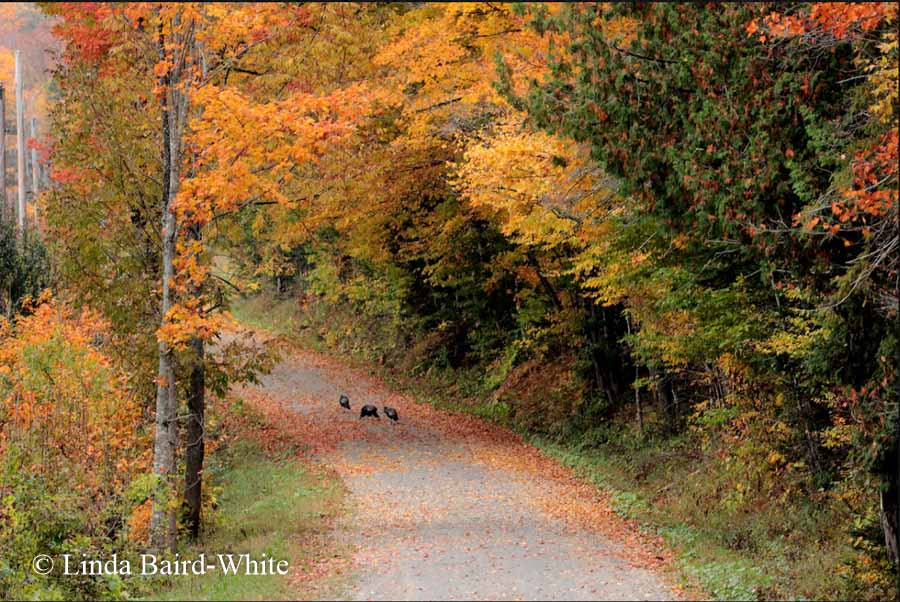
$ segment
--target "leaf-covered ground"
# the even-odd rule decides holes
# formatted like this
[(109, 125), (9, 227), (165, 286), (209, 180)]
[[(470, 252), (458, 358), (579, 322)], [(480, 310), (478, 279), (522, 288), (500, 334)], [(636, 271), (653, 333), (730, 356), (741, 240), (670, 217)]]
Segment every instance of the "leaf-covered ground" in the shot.
[[(357, 575), (351, 590), (343, 594), (354, 599), (677, 599), (681, 593), (667, 569), (672, 557), (659, 540), (648, 536), (610, 510), (609, 501), (597, 489), (576, 479), (571, 471), (525, 443), (512, 432), (474, 417), (443, 412), (392, 391), (379, 379), (314, 351), (294, 350), (257, 386), (240, 392), (246, 400), (266, 415), (268, 425), (278, 425), (262, 439), (288, 438), (305, 442), (309, 454), (339, 474), (350, 490), (353, 510), (334, 527), (354, 551), (350, 569)], [(316, 559), (294, 567), (293, 580), (300, 596), (316, 580), (333, 570), (346, 571), (344, 559)], [(359, 408), (366, 403), (398, 409), (401, 422), (392, 425), (386, 418), (359, 420)], [(352, 411), (343, 410), (336, 401), (342, 391), (351, 397)]]

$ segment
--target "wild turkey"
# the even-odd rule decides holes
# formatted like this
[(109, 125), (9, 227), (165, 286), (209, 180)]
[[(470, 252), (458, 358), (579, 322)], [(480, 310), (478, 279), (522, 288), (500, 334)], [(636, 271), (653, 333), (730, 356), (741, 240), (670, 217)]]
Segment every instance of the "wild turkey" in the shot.
[(370, 416), (381, 419), (380, 418), (377, 411), (377, 407), (372, 405), (365, 405), (361, 408), (360, 415), (360, 419), (365, 417)]
[(386, 406), (383, 409), (384, 413), (391, 421), (396, 422), (400, 419), (396, 410), (396, 409)]
[(350, 410), (351, 409), (350, 402), (349, 398), (345, 395), (341, 393), (339, 400), (339, 402), (340, 406), (348, 410)]

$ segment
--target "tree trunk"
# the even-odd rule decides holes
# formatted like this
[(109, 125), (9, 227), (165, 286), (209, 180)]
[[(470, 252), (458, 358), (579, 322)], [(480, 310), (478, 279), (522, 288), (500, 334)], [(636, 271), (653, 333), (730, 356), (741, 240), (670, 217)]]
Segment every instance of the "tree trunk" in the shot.
[[(190, 537), (195, 540), (198, 538), (202, 522), (202, 477), (205, 452), (205, 342), (201, 337), (193, 337), (188, 344), (193, 354), (187, 399), (188, 407), (185, 460), (184, 504), (186, 511), (186, 519)], [(205, 81), (207, 77), (205, 54), (202, 41), (198, 41), (195, 48), (201, 79)], [(191, 224), (187, 231), (188, 239), (195, 241), (202, 241), (202, 227), (198, 224)], [(202, 303), (202, 282), (190, 286), (189, 295)]]
[(6, 181), (6, 129), (5, 100), (5, 88), (3, 82), (0, 82), (0, 217), (5, 218), (8, 214), (11, 218), (13, 214), (12, 207), (8, 203)]
[(185, 457), (185, 477), (184, 500), (187, 510), (187, 525), (192, 538), (196, 539), (199, 534), (201, 518), (202, 473), (205, 449), (204, 443), (205, 433), (204, 425), (205, 399), (204, 343), (202, 339), (196, 338), (191, 341), (196, 364), (192, 367), (188, 394), (187, 439)]
[(635, 401), (636, 405), (637, 419), (639, 430), (640, 435), (643, 436), (644, 430), (643, 411), (642, 407), (642, 403), (640, 394), (640, 390), (636, 385), (635, 390)]
[[(638, 364), (636, 357), (634, 357), (634, 353), (632, 352), (634, 367), (634, 381), (633, 385), (635, 392), (635, 400), (637, 420), (639, 429), (639, 433), (642, 437), (644, 430), (643, 411), (640, 389), (637, 385), (637, 382), (640, 376)], [(626, 325), (627, 333), (630, 337), (632, 333), (630, 325), (630, 320), (626, 315)]]
[[(204, 420), (205, 408), (205, 388), (204, 341), (196, 337), (191, 339), (190, 344), (193, 354), (187, 399), (188, 407), (185, 455), (185, 468), (184, 501), (187, 512), (186, 520), (192, 539), (198, 538), (201, 522), (202, 473), (205, 450), (204, 440), (205, 436)], [(201, 235), (199, 227), (194, 225), (189, 231), (189, 237), (198, 241)], [(200, 293), (199, 286), (192, 289), (191, 294), (197, 297)]]
[[(159, 60), (176, 66), (160, 77), (163, 146), (162, 239), (162, 296), (160, 316), (161, 326), (166, 324), (169, 310), (172, 306), (175, 248), (178, 226), (172, 206), (180, 186), (182, 152), (188, 106), (188, 99), (184, 89), (184, 66), (192, 48), (193, 34), (179, 34), (180, 24), (176, 18), (171, 25), (172, 37), (169, 43), (174, 50), (168, 51), (161, 20), (158, 39)], [(175, 487), (176, 455), (178, 441), (175, 360), (172, 350), (161, 340), (158, 345), (159, 367), (157, 386), (156, 423), (153, 470), (159, 481), (153, 504), (150, 535), (152, 548), (174, 550), (176, 541)]]
[(896, 564), (900, 563), (900, 555), (898, 555), (898, 547), (900, 547), (898, 525), (900, 525), (900, 488), (900, 459), (898, 459), (898, 449), (895, 445), (888, 453), (885, 479), (887, 484), (880, 494), (881, 521), (888, 553), (892, 561)]
[(25, 179), (24, 104), (20, 50), (15, 50), (15, 57), (16, 114), (17, 156), (17, 185), (18, 207), (17, 223), (20, 237), (25, 230), (26, 222)]
[(894, 486), (893, 491), (881, 492), (881, 515), (882, 523), (887, 549), (891, 559), (896, 565), (898, 562), (898, 519), (898, 503), (896, 486)]
[(665, 432), (671, 434), (676, 431), (675, 408), (675, 402), (671, 378), (663, 372), (650, 368), (650, 372), (655, 381), (655, 395), (660, 413), (664, 419)]
[[(175, 514), (173, 510), (171, 481), (176, 469), (177, 423), (177, 401), (173, 353), (164, 342), (160, 341), (158, 345), (159, 360), (156, 405), (156, 427), (153, 468), (154, 474), (160, 479), (156, 491), (151, 518), (150, 541), (152, 548), (159, 550), (175, 548)], [(170, 210), (178, 175), (172, 151), (171, 136), (172, 117), (168, 104), (170, 93), (166, 92), (162, 96), (164, 171), (162, 206), (162, 297), (160, 312), (161, 325), (167, 321), (167, 314), (172, 305), (171, 286), (174, 270), (173, 262), (175, 249), (175, 214)], [(162, 35), (160, 37), (160, 53), (164, 53)]]
[[(39, 193), (40, 182), (39, 181), (39, 169), (37, 149), (32, 146), (31, 153), (32, 193), (32, 204), (34, 212), (34, 220), (36, 225), (38, 222), (38, 207), (37, 200)], [(31, 138), (36, 141), (37, 139), (37, 121), (35, 117), (32, 117), (30, 123)]]

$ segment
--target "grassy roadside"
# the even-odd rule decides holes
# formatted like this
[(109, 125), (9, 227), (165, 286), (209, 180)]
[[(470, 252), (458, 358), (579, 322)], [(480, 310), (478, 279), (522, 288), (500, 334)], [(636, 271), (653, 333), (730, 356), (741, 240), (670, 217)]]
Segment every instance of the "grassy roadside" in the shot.
[(199, 576), (181, 576), (171, 578), (152, 594), (153, 599), (172, 600), (210, 599), (221, 600), (278, 600), (316, 599), (339, 595), (346, 582), (346, 575), (339, 570), (322, 569), (324, 560), (342, 558), (344, 550), (331, 538), (331, 522), (342, 509), (345, 490), (338, 478), (298, 458), (292, 448), (270, 449), (253, 432), (262, 426), (260, 414), (247, 405), (237, 401), (229, 404), (229, 440), (212, 454), (207, 470), (212, 476), (212, 490), (217, 497), (213, 521), (199, 542), (180, 551), (181, 558), (194, 559), (201, 551), (210, 556), (219, 553), (249, 554), (256, 560), (264, 553), (269, 557), (288, 560), (290, 569), (286, 576), (223, 575), (215, 570)]
[(232, 315), (240, 323), (278, 335), (292, 337), (300, 331), (304, 324), (299, 314), (299, 309), (295, 300), (289, 299), (276, 300), (269, 294), (263, 294), (238, 300), (231, 308)]
[[(700, 586), (711, 598), (727, 600), (770, 599), (835, 599), (871, 597), (871, 591), (856, 590), (841, 571), (851, 556), (845, 518), (831, 504), (800, 504), (766, 499), (763, 492), (734, 490), (743, 478), (722, 461), (714, 446), (701, 452), (689, 435), (673, 439), (641, 440), (623, 424), (560, 439), (543, 438), (516, 428), (504, 403), (488, 402), (475, 381), (478, 374), (433, 372), (414, 378), (397, 370), (379, 369), (389, 384), (441, 409), (475, 414), (519, 431), (532, 444), (577, 472), (581, 477), (611, 494), (615, 512), (639, 522), (646, 530), (661, 535), (676, 553), (676, 574), (685, 584)], [(342, 357), (373, 369), (372, 358), (354, 357), (354, 350), (365, 349), (364, 341), (348, 338), (347, 320), (338, 315), (329, 315), (326, 327), (300, 313), (295, 300), (260, 296), (240, 302), (235, 312), (239, 319), (318, 350), (330, 351), (329, 329), (343, 328)]]
[(689, 524), (691, 513), (680, 507), (688, 496), (693, 495), (699, 506), (703, 505), (702, 496), (692, 492), (692, 484), (681, 482), (682, 491), (664, 501), (657, 501), (659, 489), (673, 485), (664, 481), (671, 478), (676, 485), (685, 475), (685, 470), (668, 470), (661, 468), (655, 476), (636, 477), (634, 468), (652, 456), (664, 454), (661, 446), (652, 451), (644, 450), (627, 459), (604, 448), (581, 449), (571, 443), (561, 444), (537, 437), (530, 437), (529, 441), (548, 455), (573, 468), (578, 475), (599, 488), (611, 493), (612, 508), (618, 515), (640, 521), (643, 529), (662, 536), (676, 554), (676, 570), (686, 582), (697, 584), (714, 599), (729, 600), (747, 600), (793, 598), (785, 588), (790, 587), (783, 570), (783, 557), (777, 554), (742, 553), (720, 543), (727, 536), (722, 526), (715, 524), (718, 519), (715, 508), (702, 509), (709, 517), (709, 521), (703, 528)]

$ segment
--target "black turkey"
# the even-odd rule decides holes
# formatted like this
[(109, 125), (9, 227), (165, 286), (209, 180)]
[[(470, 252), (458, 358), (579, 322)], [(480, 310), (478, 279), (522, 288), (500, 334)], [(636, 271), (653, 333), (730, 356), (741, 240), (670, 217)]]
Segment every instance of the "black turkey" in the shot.
[(388, 418), (394, 422), (398, 422), (399, 418), (397, 410), (391, 407), (385, 406), (383, 409), (384, 413)]
[(377, 407), (370, 405), (365, 405), (361, 408), (360, 415), (360, 419), (365, 417), (370, 416), (377, 418), (380, 418), (377, 411)]
[(350, 410), (351, 409), (350, 402), (349, 398), (345, 395), (341, 393), (339, 400), (339, 402), (340, 406), (348, 410)]

